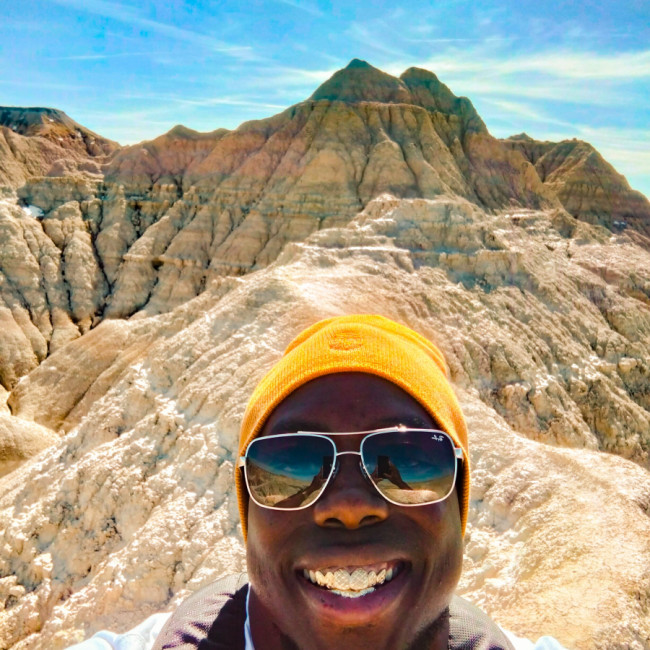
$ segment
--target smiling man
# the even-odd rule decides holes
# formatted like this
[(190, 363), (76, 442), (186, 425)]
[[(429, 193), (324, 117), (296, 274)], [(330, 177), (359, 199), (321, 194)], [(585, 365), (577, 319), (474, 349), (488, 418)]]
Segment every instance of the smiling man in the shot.
[(154, 648), (277, 650), (371, 649), (376, 650), (511, 649), (503, 632), (477, 609), (453, 595), (460, 575), (469, 495), (469, 463), (466, 426), (456, 398), (448, 382), (444, 357), (432, 343), (408, 328), (378, 316), (362, 315), (327, 319), (308, 328), (292, 342), (282, 358), (261, 381), (250, 400), (242, 424), (236, 484), (244, 535), (247, 543), (248, 574), (226, 577), (186, 600), (166, 624)]

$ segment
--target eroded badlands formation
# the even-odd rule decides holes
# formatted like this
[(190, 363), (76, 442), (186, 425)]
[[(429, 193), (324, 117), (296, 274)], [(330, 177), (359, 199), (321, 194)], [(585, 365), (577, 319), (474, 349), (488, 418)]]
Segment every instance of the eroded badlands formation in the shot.
[(153, 612), (169, 608), (214, 577), (245, 566), (232, 479), (239, 420), (253, 386), (297, 332), (317, 319), (342, 313), (377, 312), (406, 323), (436, 341), (444, 351), (467, 414), (471, 435), (473, 485), (464, 574), (459, 591), (521, 637), (553, 635), (569, 648), (650, 648), (650, 204), (585, 143), (538, 143), (523, 135), (502, 142), (492, 137), (468, 100), (456, 97), (429, 72), (412, 68), (397, 79), (355, 60), (303, 102), (272, 118), (202, 135), (179, 126), (156, 140), (125, 148), (65, 149), (64, 160), (39, 157), (45, 136), (12, 126), (13, 159), (2, 149), (0, 169), (8, 170), (0, 213), (0, 367), (4, 406), (0, 423), (0, 648), (63, 648), (103, 628), (125, 631)]

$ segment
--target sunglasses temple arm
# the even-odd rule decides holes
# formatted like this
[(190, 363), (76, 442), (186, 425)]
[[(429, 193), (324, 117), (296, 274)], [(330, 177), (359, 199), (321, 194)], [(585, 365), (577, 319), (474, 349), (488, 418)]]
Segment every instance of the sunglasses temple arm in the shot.
[(464, 453), (462, 449), (463, 448), (455, 448), (455, 457), (460, 460), (463, 460), (464, 458)]

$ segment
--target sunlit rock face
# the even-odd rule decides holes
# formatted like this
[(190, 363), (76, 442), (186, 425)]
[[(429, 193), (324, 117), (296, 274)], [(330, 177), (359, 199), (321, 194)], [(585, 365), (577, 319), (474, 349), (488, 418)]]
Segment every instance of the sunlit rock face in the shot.
[(118, 148), (117, 144), (90, 131), (70, 118), (62, 111), (49, 108), (34, 108), (0, 107), (0, 185), (16, 188), (22, 186), (27, 179), (38, 176), (62, 176), (67, 174), (100, 175), (100, 168)]
[(170, 608), (215, 577), (244, 567), (244, 552), (232, 479), (240, 419), (253, 387), (298, 332), (321, 317), (360, 312), (380, 313), (415, 328), (443, 348), (469, 423), (473, 482), (464, 571), (458, 590), (515, 633), (532, 639), (550, 633), (570, 648), (650, 648), (650, 367), (650, 253), (643, 232), (643, 213), (625, 229), (568, 211), (567, 203), (535, 168), (542, 157), (493, 139), (467, 99), (457, 98), (429, 72), (411, 68), (398, 79), (355, 60), (302, 103), (271, 119), (201, 135), (179, 126), (154, 141), (116, 151), (101, 177), (76, 173), (52, 178), (34, 177), (0, 202), (0, 393), (0, 626), (0, 647), (61, 649), (103, 628), (125, 631), (153, 612)]
[[(522, 153), (533, 164), (544, 185), (558, 197), (569, 214), (581, 220), (604, 226), (616, 232), (631, 228), (633, 237), (637, 231), (650, 238), (650, 204), (644, 195), (631, 189), (625, 178), (617, 172), (590, 144), (575, 139), (556, 143), (535, 141), (524, 133), (502, 141), (508, 146)], [(640, 243), (646, 246), (650, 245), (649, 239), (641, 239)]]

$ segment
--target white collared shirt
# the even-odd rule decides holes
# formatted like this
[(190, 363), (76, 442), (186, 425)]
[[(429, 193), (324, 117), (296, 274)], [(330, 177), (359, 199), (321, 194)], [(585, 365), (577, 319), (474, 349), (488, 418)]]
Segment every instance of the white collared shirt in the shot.
[(251, 590), (249, 584), (247, 593), (246, 602), (246, 615), (244, 631), (245, 639), (245, 650), (255, 650), (253, 645), (251, 629), (250, 623), (249, 608), (249, 602)]

